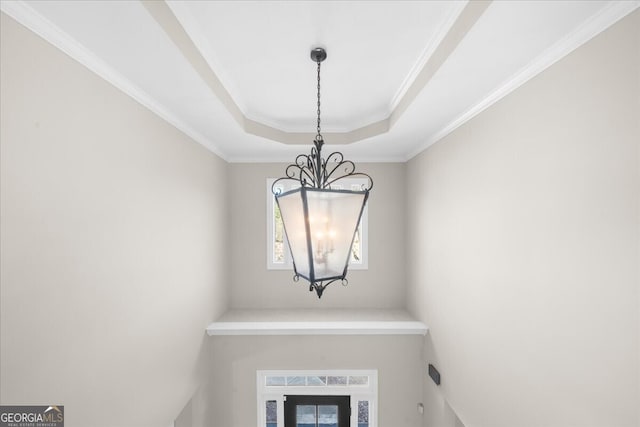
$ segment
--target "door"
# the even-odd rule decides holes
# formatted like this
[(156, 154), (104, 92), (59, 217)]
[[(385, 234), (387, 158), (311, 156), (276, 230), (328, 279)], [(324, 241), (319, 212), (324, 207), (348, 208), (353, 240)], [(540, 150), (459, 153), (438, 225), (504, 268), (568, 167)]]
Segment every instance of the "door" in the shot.
[(289, 395), (285, 396), (284, 409), (284, 415), (285, 427), (350, 427), (350, 396), (327, 396)]

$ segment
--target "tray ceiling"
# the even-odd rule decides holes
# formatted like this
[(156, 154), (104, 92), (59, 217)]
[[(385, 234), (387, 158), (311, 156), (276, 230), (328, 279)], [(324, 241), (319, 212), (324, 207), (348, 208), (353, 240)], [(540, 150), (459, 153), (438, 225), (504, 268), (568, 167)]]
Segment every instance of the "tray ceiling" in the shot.
[(336, 144), (349, 157), (358, 161), (406, 161), (639, 6), (639, 1), (424, 1), (116, 1), (91, 2), (85, 1), (1, 1), (2, 10), (228, 161), (291, 161), (298, 153), (308, 151), (315, 128), (315, 64), (308, 57), (312, 46), (326, 47), (329, 57), (322, 65), (322, 120), (326, 144)]

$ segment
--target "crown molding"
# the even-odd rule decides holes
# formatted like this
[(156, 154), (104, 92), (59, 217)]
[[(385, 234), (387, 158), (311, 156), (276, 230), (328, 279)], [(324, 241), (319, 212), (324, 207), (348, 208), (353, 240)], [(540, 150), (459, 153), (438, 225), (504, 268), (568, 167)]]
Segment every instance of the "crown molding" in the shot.
[(640, 0), (627, 1), (623, 0), (608, 3), (603, 9), (581, 25), (568, 35), (553, 45), (510, 78), (507, 82), (491, 92), (486, 97), (463, 113), (406, 156), (404, 161), (408, 161), (461, 126), (468, 121), (515, 90), (519, 87), (587, 42), (635, 10), (640, 6)]
[(388, 113), (385, 118), (389, 118), (407, 93), (416, 79), (449, 32), (456, 21), (465, 8), (468, 3), (468, 0), (454, 2), (454, 6), (446, 18), (441, 23), (438, 28), (425, 47), (411, 69), (394, 95), (389, 105)]
[[(197, 26), (188, 11), (179, 3), (167, 3), (163, 1), (145, 1), (143, 5), (160, 26), (182, 54), (209, 87), (213, 93), (238, 123), (240, 127), (245, 133), (289, 145), (296, 145), (303, 141), (313, 139), (314, 133), (289, 132), (280, 127), (249, 118), (236, 102), (232, 94), (218, 75), (215, 70), (216, 65), (211, 58), (207, 59), (206, 50), (208, 45), (203, 41), (204, 37), (197, 29), (188, 33), (177, 15), (176, 10), (187, 26)], [(389, 119), (383, 119), (356, 128), (348, 132), (325, 133), (325, 136), (331, 136), (334, 144), (348, 144), (387, 132), (389, 128)]]
[(211, 141), (173, 114), (168, 111), (152, 97), (113, 68), (84, 46), (68, 35), (22, 0), (0, 1), (0, 10), (10, 16), (18, 22), (102, 78), (176, 128), (226, 161), (228, 157)]
[[(0, 2), (0, 10), (8, 15), (120, 90), (192, 139), (228, 162), (283, 162), (291, 159), (283, 159), (284, 154), (258, 158), (247, 158), (240, 156), (230, 156), (223, 152), (211, 139), (206, 137), (169, 111), (151, 96), (125, 77), (22, 0)], [(543, 71), (621, 19), (640, 7), (640, 0), (626, 1), (619, 0), (609, 3), (597, 13), (567, 36), (552, 46), (511, 77), (508, 81), (492, 91), (480, 101), (461, 114), (413, 150), (396, 158), (371, 158), (358, 161), (381, 162), (403, 162), (411, 159)], [(460, 2), (429, 43), (394, 97), (392, 114), (396, 111), (420, 73), (429, 62), (436, 50), (470, 2)], [(388, 118), (347, 133), (334, 133), (335, 143), (346, 144), (387, 132), (393, 126)], [(241, 128), (246, 133), (264, 137), (268, 134), (273, 140), (295, 145), (300, 143), (298, 139), (291, 140), (290, 134), (247, 118), (243, 115), (244, 119)], [(212, 64), (208, 64), (209, 71), (213, 72)], [(287, 136), (284, 142), (277, 137)]]
[[(296, 153), (288, 155), (286, 154), (277, 154), (266, 156), (257, 157), (249, 156), (231, 156), (225, 160), (229, 163), (285, 163), (289, 164), (293, 162), (296, 156), (302, 152), (306, 152), (311, 149), (311, 145), (303, 146)], [(382, 155), (378, 157), (372, 156), (360, 156), (356, 154), (350, 154), (348, 157), (349, 160), (357, 163), (404, 163), (408, 160), (403, 156), (396, 156)], [(327, 151), (331, 151), (328, 148)], [(327, 147), (326, 145), (323, 149)]]
[[(193, 46), (207, 64), (210, 70), (216, 77), (230, 98), (228, 102), (232, 102), (242, 115), (244, 119), (248, 118), (247, 112), (248, 110), (247, 105), (243, 103), (238, 89), (226, 73), (214, 53), (208, 40), (197, 21), (187, 7), (187, 3), (183, 1), (165, 0), (164, 2), (175, 18), (182, 29), (188, 36), (191, 40)], [(165, 28), (166, 33), (173, 30)], [(149, 9), (149, 4), (144, 5)], [(153, 6), (158, 7), (157, 2)], [(181, 52), (184, 49), (180, 48)]]

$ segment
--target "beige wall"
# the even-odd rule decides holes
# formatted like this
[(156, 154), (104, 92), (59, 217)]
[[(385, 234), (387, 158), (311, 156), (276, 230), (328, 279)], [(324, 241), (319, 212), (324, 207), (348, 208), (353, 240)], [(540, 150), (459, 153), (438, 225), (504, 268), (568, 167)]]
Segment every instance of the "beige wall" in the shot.
[(405, 306), (405, 286), (404, 217), (405, 193), (404, 164), (396, 163), (357, 164), (357, 170), (370, 174), (374, 181), (374, 187), (368, 202), (369, 214), (369, 229), (375, 231), (369, 233), (369, 269), (364, 271), (350, 270), (348, 275), (349, 285), (344, 287), (339, 284), (331, 285), (319, 300), (302, 281), (294, 283), (292, 270), (267, 270), (266, 217), (266, 180), (283, 176), (287, 164), (229, 164), (229, 170), (231, 219), (230, 228), (233, 238), (231, 244), (231, 305), (236, 308), (400, 308)]
[(1, 275), (0, 404), (64, 404), (67, 426), (168, 426), (200, 384), (208, 358), (204, 327), (228, 305), (226, 267), (226, 163), (101, 79), (3, 14), (1, 24), (1, 205)]
[(407, 204), (409, 269), (409, 307), (431, 327), (425, 350), (426, 358), (440, 369), (443, 383), (439, 389), (426, 380), (427, 426), (445, 425), (443, 409), (448, 402), (467, 427), (481, 426), (636, 427), (640, 424), (638, 327), (640, 176), (639, 148), (640, 12), (635, 12), (409, 162), (407, 181), (412, 197)]
[(212, 344), (215, 359), (210, 362), (215, 366), (211, 378), (211, 398), (213, 418), (213, 427), (256, 427), (257, 412), (256, 370), (272, 369), (378, 369), (379, 395), (379, 427), (417, 427), (421, 425), (422, 419), (417, 410), (417, 405), (422, 399), (422, 378), (424, 374), (422, 363), (423, 336), (261, 336), (257, 337), (213, 337)]

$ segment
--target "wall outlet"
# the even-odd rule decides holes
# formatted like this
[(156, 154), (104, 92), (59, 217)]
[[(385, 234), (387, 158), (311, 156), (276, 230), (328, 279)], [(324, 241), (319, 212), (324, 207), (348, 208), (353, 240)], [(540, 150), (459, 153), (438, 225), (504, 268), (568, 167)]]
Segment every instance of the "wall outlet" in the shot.
[(424, 405), (422, 403), (418, 403), (417, 405), (417, 409), (419, 414), (424, 414)]

